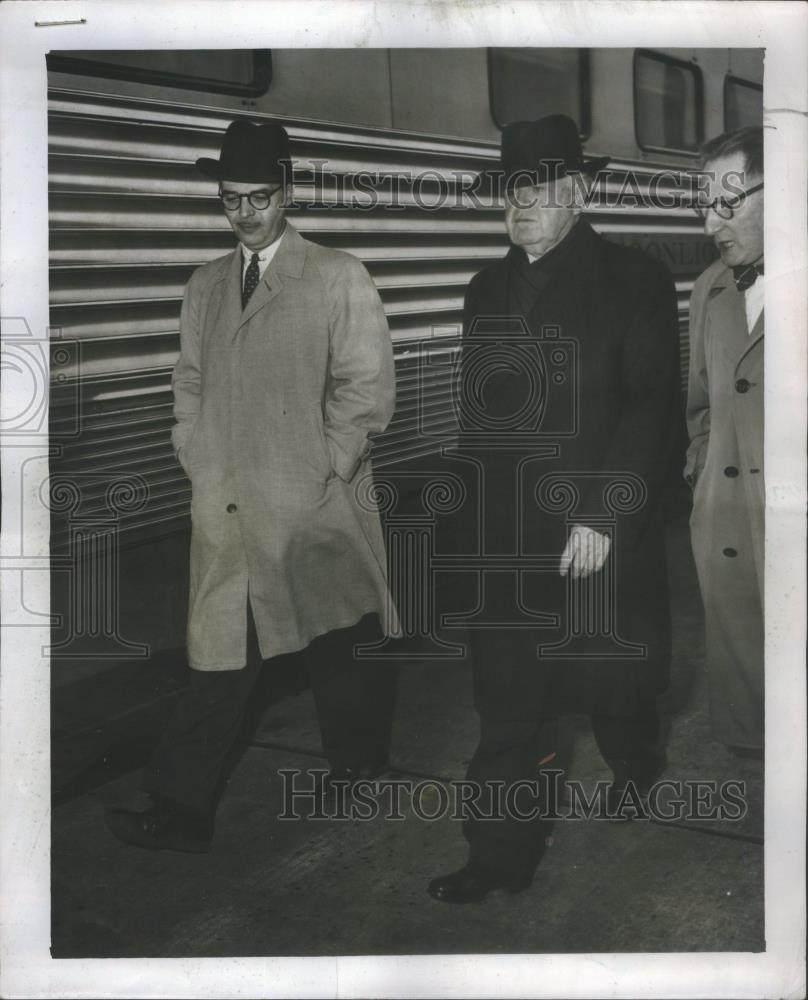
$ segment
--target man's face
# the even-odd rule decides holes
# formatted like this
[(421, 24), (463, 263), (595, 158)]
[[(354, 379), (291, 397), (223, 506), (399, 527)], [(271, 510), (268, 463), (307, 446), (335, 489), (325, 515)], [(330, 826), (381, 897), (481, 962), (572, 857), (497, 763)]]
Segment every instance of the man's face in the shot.
[(229, 192), (244, 195), (259, 191), (272, 196), (266, 209), (255, 209), (246, 196), (241, 199), (239, 208), (231, 210), (224, 207), (225, 214), (238, 239), (249, 249), (257, 252), (275, 241), (283, 230), (285, 213), (285, 188), (277, 183), (263, 184), (251, 182), (236, 182), (223, 180), (220, 185), (221, 194), (225, 194)]
[(536, 256), (541, 256), (561, 241), (571, 229), (581, 209), (575, 205), (575, 186), (571, 177), (567, 176), (555, 181), (538, 185), (521, 185), (506, 196), (505, 223), (511, 242)]
[[(705, 234), (713, 238), (724, 263), (731, 267), (755, 262), (763, 253), (763, 190), (746, 197), (730, 219), (721, 218), (713, 209), (708, 209), (704, 222)], [(705, 163), (704, 169), (714, 174), (715, 180), (709, 179), (707, 201), (721, 197), (730, 197), (740, 189), (746, 190), (761, 182), (762, 178), (747, 172), (744, 152), (739, 151)]]

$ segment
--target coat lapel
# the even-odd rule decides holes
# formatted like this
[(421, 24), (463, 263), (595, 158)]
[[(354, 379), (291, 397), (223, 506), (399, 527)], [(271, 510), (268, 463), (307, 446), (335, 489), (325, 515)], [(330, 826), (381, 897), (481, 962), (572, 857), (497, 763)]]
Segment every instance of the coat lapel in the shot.
[(765, 306), (764, 308), (760, 313), (749, 336), (750, 343), (760, 338), (764, 333), (764, 328)]
[(755, 323), (752, 331), (747, 338), (747, 343), (736, 364), (736, 373), (744, 360), (749, 354), (763, 338), (764, 334), (764, 314), (763, 310)]
[(242, 254), (239, 246), (231, 255), (226, 271), (223, 277), (222, 302), (218, 321), (221, 330), (234, 334), (239, 325), (242, 311), (241, 297)]
[(507, 298), (509, 315), (522, 317), (530, 325), (529, 318), (541, 302), (543, 293), (549, 281), (547, 274), (530, 266), (522, 251), (512, 247), (509, 253), (507, 270), (508, 282)]
[(306, 251), (305, 241), (287, 221), (283, 237), (274, 257), (268, 266), (240, 317), (239, 328), (249, 321), (278, 295), (284, 286), (284, 278), (298, 279), (302, 274)]
[(255, 289), (240, 317), (239, 328), (247, 323), (262, 309), (272, 301), (279, 293), (282, 287), (282, 282), (279, 276), (273, 272), (272, 261), (267, 268)]
[[(585, 220), (580, 220), (567, 238), (568, 243), (560, 248), (564, 254), (540, 269), (532, 281), (536, 296), (526, 317), (529, 329), (536, 335), (541, 335), (542, 324), (547, 322), (564, 327), (588, 330), (585, 307), (586, 296), (577, 295), (576, 288), (580, 280), (579, 276), (585, 274), (594, 285), (597, 281), (597, 259), (598, 238)], [(574, 254), (575, 266), (570, 268), (564, 258)], [(548, 306), (547, 298), (552, 295), (552, 306)], [(568, 287), (571, 280), (574, 287)]]
[(738, 291), (732, 278), (731, 272), (727, 269), (711, 290), (711, 297), (706, 306), (713, 335), (720, 343), (729, 358), (736, 362), (749, 347), (751, 338), (747, 331), (747, 325), (743, 293)]

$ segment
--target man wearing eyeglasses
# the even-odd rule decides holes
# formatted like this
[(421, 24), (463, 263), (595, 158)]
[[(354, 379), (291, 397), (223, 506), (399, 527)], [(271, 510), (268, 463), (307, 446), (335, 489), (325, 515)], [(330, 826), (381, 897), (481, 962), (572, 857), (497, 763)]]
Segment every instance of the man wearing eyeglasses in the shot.
[(279, 124), (235, 122), (227, 129), (219, 159), (199, 158), (197, 168), (217, 182), (226, 219), (240, 242), (235, 250), (195, 270), (186, 289), (180, 321), (180, 355), (173, 373), (175, 453), (192, 484), (190, 592), (187, 637), (191, 682), (144, 774), (143, 786), (156, 800), (148, 810), (111, 809), (106, 821), (117, 838), (146, 848), (202, 852), (210, 848), (218, 793), (264, 659), (304, 649), (325, 753), (335, 779), (374, 778), (387, 764), (394, 690), (390, 669), (355, 657), (355, 646), (377, 642), (398, 627), (387, 586), (385, 553), (379, 517), (361, 497), (371, 475), (369, 435), (383, 431), (393, 413), (395, 390), (392, 345), (380, 297), (364, 266), (350, 254), (321, 247), (303, 238), (284, 218), (292, 181), (288, 134)]
[(702, 164), (706, 189), (697, 210), (704, 220), (705, 233), (713, 239), (721, 257), (696, 281), (690, 307), (690, 363), (687, 411), (690, 443), (684, 475), (693, 488), (692, 542), (705, 611), (711, 722), (714, 737), (742, 754), (761, 752), (764, 741), (763, 604), (764, 560), (763, 380), (764, 329), (763, 252), (763, 134), (761, 128), (746, 128), (714, 138), (703, 147)]

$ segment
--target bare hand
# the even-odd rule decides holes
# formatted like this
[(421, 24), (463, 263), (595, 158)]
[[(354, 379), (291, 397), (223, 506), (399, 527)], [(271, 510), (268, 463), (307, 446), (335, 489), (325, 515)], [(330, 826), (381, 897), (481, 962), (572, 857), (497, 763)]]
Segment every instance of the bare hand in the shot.
[(583, 525), (574, 525), (560, 561), (560, 576), (566, 576), (569, 570), (573, 579), (584, 578), (601, 569), (605, 563), (611, 547), (611, 539), (608, 535), (598, 532)]

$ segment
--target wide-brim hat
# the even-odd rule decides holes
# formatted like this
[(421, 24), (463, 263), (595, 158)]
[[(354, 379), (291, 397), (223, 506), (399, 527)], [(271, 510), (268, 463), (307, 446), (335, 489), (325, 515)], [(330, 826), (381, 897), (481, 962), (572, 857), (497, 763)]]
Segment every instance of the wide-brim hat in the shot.
[(517, 121), (503, 127), (501, 142), (500, 163), (483, 171), (481, 177), (488, 182), (505, 185), (507, 189), (526, 184), (541, 184), (572, 174), (594, 175), (609, 162), (609, 157), (585, 157), (576, 123), (567, 115), (555, 114), (533, 121)]
[(237, 119), (229, 125), (224, 136), (219, 159), (203, 157), (196, 160), (196, 167), (207, 176), (217, 180), (254, 183), (278, 182), (291, 183), (292, 175), (289, 137), (284, 127), (275, 122), (257, 123)]

